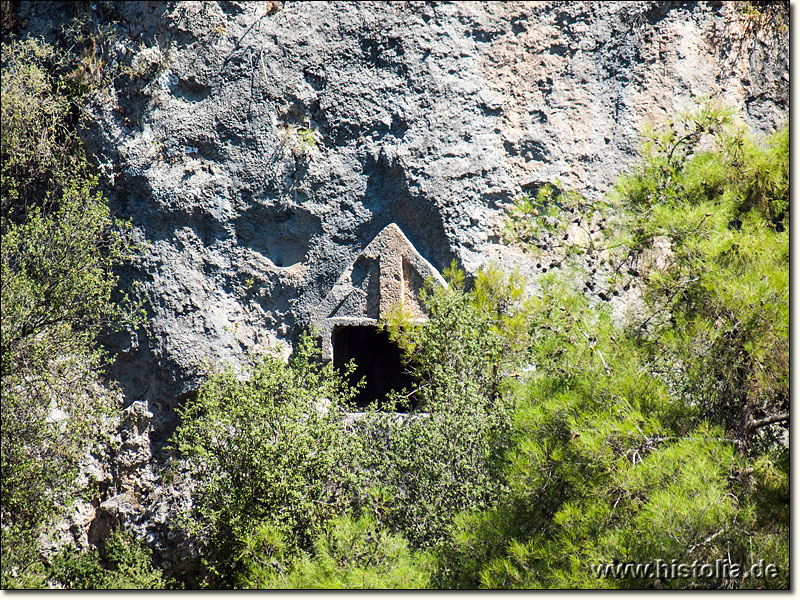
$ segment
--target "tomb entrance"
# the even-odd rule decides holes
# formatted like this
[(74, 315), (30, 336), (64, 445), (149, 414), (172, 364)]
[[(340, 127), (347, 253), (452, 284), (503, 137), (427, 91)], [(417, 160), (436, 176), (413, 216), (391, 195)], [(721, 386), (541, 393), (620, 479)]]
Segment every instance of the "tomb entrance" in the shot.
[[(321, 305), (314, 318), (314, 324), (322, 336), (323, 359), (332, 360), (336, 368), (342, 370), (351, 359), (356, 363), (356, 370), (350, 380), (354, 382), (365, 376), (366, 382), (357, 399), (357, 405), (362, 408), (374, 401), (380, 402), (390, 391), (413, 387), (413, 381), (403, 368), (400, 350), (378, 326), (381, 319), (399, 307), (416, 322), (423, 322), (426, 316), (418, 296), (426, 280), (432, 280), (436, 285), (447, 286), (437, 269), (421, 256), (396, 224), (390, 224), (371, 241), (341, 275)], [(389, 405), (383, 404), (381, 408), (393, 410)]]

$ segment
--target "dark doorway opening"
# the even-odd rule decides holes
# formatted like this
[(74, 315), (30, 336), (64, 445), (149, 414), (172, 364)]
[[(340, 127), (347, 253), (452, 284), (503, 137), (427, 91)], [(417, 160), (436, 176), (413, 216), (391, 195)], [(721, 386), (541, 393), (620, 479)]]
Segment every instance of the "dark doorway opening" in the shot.
[(408, 408), (398, 407), (384, 399), (391, 390), (413, 389), (413, 378), (405, 371), (402, 363), (400, 349), (389, 338), (388, 332), (381, 330), (375, 326), (342, 326), (335, 329), (333, 333), (333, 364), (342, 373), (350, 359), (356, 363), (356, 369), (350, 377), (350, 383), (353, 384), (366, 377), (366, 383), (355, 400), (358, 407), (363, 408), (378, 400), (380, 409), (389, 411)]

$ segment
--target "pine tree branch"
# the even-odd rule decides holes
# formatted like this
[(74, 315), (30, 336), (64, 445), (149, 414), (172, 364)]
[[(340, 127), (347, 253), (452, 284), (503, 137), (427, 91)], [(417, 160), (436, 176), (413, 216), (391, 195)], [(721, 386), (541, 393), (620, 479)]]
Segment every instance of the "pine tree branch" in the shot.
[(724, 533), (725, 529), (723, 528), (707, 537), (701, 542), (697, 543), (693, 545), (688, 549), (688, 553), (690, 554), (696, 549), (704, 546), (708, 544), (720, 535)]
[(764, 426), (778, 422), (787, 421), (789, 420), (789, 412), (773, 415), (760, 419), (751, 421), (749, 424), (749, 430), (753, 430)]

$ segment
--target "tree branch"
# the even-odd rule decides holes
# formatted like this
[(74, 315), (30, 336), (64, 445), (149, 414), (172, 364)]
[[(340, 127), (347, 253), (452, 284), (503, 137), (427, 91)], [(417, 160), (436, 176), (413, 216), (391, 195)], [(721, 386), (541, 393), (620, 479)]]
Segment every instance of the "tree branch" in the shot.
[(706, 545), (715, 539), (715, 538), (724, 533), (725, 529), (723, 528), (707, 537), (701, 542), (697, 543), (693, 545), (688, 549), (688, 553), (692, 552), (699, 547), (705, 546)]
[(782, 413), (756, 420), (752, 420), (749, 424), (748, 430), (753, 430), (773, 423), (785, 421), (789, 421), (789, 412), (785, 413)]

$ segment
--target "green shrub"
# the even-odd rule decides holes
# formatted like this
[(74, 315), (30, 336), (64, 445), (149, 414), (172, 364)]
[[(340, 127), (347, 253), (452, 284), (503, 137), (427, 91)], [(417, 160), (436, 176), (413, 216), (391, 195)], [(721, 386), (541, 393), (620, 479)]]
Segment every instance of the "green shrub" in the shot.
[(330, 364), (321, 367), (311, 336), (305, 335), (289, 365), (278, 357), (268, 357), (254, 369), (251, 377), (240, 381), (232, 371), (209, 378), (196, 400), (181, 410), (182, 422), (174, 437), (174, 445), (189, 461), (197, 487), (193, 499), (196, 509), (191, 527), (205, 539), (212, 581), (216, 584), (233, 585), (232, 578), (236, 570), (233, 546), (238, 539), (250, 534), (257, 525), (267, 521), (284, 533), (293, 549), (308, 548), (313, 538), (328, 520), (342, 512), (349, 505), (353, 488), (360, 485), (358, 469), (354, 467), (362, 453), (358, 437), (348, 434), (344, 413), (353, 394)]
[(131, 535), (117, 529), (112, 531), (106, 542), (104, 559), (93, 549), (81, 552), (73, 548), (67, 548), (59, 552), (51, 561), (49, 578), (59, 586), (68, 589), (164, 589), (168, 583), (159, 569), (152, 564), (151, 551), (138, 543)]
[(2, 112), (1, 141), (2, 171), (1, 180), (3, 229), (9, 219), (18, 222), (24, 218), (29, 207), (36, 206), (42, 207), (57, 201), (65, 187), (71, 182), (84, 180), (90, 173), (85, 151), (77, 133), (78, 122), (81, 118), (80, 98), (71, 98), (65, 93), (63, 75), (64, 64), (72, 59), (67, 54), (46, 43), (33, 39), (2, 44)]
[(110, 297), (117, 281), (113, 269), (133, 251), (124, 225), (112, 219), (76, 132), (80, 122), (81, 98), (65, 96), (60, 73), (69, 57), (45, 43), (29, 40), (2, 45), (2, 123), (2, 165), (0, 176), (2, 195), (0, 266), (0, 300), (2, 304), (1, 353), (2, 379), (0, 421), (1, 466), (0, 491), (3, 534), (3, 580), (22, 582), (19, 574), (43, 572), (36, 564), (35, 540), (39, 530), (77, 495), (74, 482), (78, 460), (96, 443), (108, 437), (108, 419), (115, 407), (112, 393), (101, 384), (101, 368), (106, 358), (93, 342), (99, 329), (135, 321), (134, 310), (119, 307)]
[(116, 281), (112, 268), (126, 255), (128, 245), (117, 233), (101, 195), (92, 191), (94, 180), (71, 184), (51, 212), (32, 207), (23, 223), (7, 223), (3, 232), (0, 265), (2, 269), (2, 443), (2, 494), (5, 523), (13, 522), (27, 529), (47, 519), (65, 486), (69, 487), (75, 462), (87, 448), (87, 443), (101, 433), (103, 420), (114, 408), (100, 385), (98, 373), (105, 357), (93, 344), (100, 327), (118, 324), (128, 317), (110, 298)]
[[(710, 105), (647, 132), (640, 165), (620, 182), (616, 190), (624, 212), (621, 238), (643, 267), (645, 299), (649, 303), (650, 317), (635, 325), (641, 346), (653, 349), (661, 363), (671, 365), (667, 372), (677, 375), (669, 383), (689, 403), (700, 403), (704, 416), (720, 424), (745, 447), (756, 441), (773, 444), (777, 431), (760, 427), (771, 419), (788, 418), (789, 330), (789, 146), (788, 127), (760, 143), (725, 110)], [(643, 258), (662, 240), (668, 248), (658, 266)]]
[(174, 440), (176, 448), (190, 461), (197, 486), (193, 530), (204, 539), (211, 578), (215, 585), (237, 586), (236, 574), (243, 572), (233, 548), (238, 539), (249, 548), (254, 532), (270, 532), (288, 560), (310, 551), (331, 518), (368, 508), (388, 535), (400, 535), (416, 549), (440, 546), (448, 537), (450, 524), (457, 512), (492, 506), (503, 493), (502, 465), (511, 419), (510, 371), (524, 359), (526, 327), (521, 281), (492, 270), (480, 274), (474, 290), (466, 293), (457, 285), (424, 295), (430, 318), (423, 328), (398, 319), (386, 325), (404, 350), (420, 387), (416, 393), (423, 410), (403, 415), (372, 410), (351, 425), (344, 414), (356, 392), (329, 365), (319, 365), (311, 337), (305, 335), (289, 365), (276, 358), (267, 358), (248, 379), (239, 379), (231, 372), (210, 378), (196, 401), (186, 406)]
[[(625, 329), (571, 290), (567, 277), (553, 278), (532, 305), (530, 356), (536, 367), (520, 397), (509, 455), (507, 499), (491, 509), (458, 515), (448, 562), (443, 584), (466, 587), (671, 587), (686, 588), (787, 587), (788, 579), (788, 450), (781, 439), (788, 417), (788, 137), (785, 129), (758, 143), (723, 110), (709, 106), (647, 132), (641, 162), (618, 185), (615, 198), (619, 210), (610, 242), (618, 247), (613, 260), (637, 271), (647, 311), (631, 317)], [(642, 576), (598, 578), (591, 565), (733, 561), (746, 567), (761, 560), (777, 565), (777, 578)]]
[(367, 471), (374, 474), (373, 481), (387, 496), (381, 519), (404, 536), (416, 547), (435, 547), (447, 542), (453, 517), (459, 512), (493, 506), (505, 492), (503, 469), (505, 451), (508, 445), (514, 399), (514, 373), (524, 364), (529, 314), (523, 291), (524, 283), (518, 275), (506, 276), (495, 267), (479, 271), (472, 291), (463, 290), (463, 274), (454, 267), (445, 272), (450, 287), (431, 289), (421, 295), (429, 318), (423, 325), (415, 324), (397, 313), (386, 324), (392, 338), (403, 350), (410, 371), (418, 383), (415, 393), (416, 409), (405, 418), (373, 411), (364, 421), (363, 432), (378, 441), (367, 459)]
[(357, 520), (347, 516), (334, 518), (314, 540), (313, 549), (310, 553), (303, 553), (291, 560), (285, 555), (286, 544), (279, 531), (264, 526), (258, 527), (252, 535), (246, 537), (241, 555), (243, 564), (243, 587), (261, 589), (269, 588), (290, 589), (408, 589), (429, 587), (430, 577), (430, 557), (424, 553), (413, 552), (404, 538), (381, 527), (372, 515), (365, 513)]

